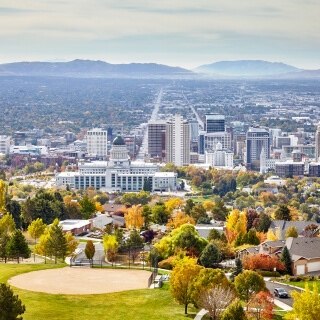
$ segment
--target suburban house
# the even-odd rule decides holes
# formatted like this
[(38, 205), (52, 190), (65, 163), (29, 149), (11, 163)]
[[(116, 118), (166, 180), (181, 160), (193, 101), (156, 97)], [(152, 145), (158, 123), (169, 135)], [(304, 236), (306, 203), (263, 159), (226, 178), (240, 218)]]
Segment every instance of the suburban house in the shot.
[(252, 254), (262, 254), (275, 255), (280, 256), (285, 245), (287, 247), (290, 253), (292, 261), (292, 270), (294, 275), (304, 274), (309, 272), (320, 271), (320, 238), (316, 237), (311, 238), (309, 237), (300, 237), (296, 238), (290, 237), (285, 240), (272, 241), (268, 240), (263, 242), (259, 246), (243, 249), (238, 252), (239, 259), (244, 259), (247, 255)]
[(92, 220), (78, 220), (66, 219), (68, 220), (60, 221), (59, 225), (62, 227), (64, 233), (69, 232), (70, 232), (74, 235), (78, 235), (84, 232), (87, 232), (91, 230), (93, 226)]
[[(285, 239), (286, 230), (290, 227), (295, 227), (297, 231), (299, 236), (304, 236), (313, 237), (318, 235), (319, 234), (320, 224), (316, 223), (317, 222), (305, 221), (294, 221), (276, 220), (272, 220), (270, 227), (274, 232), (278, 229), (280, 229), (282, 237), (282, 239)], [(317, 229), (312, 232), (305, 232), (306, 228), (311, 225), (313, 225), (318, 227)]]

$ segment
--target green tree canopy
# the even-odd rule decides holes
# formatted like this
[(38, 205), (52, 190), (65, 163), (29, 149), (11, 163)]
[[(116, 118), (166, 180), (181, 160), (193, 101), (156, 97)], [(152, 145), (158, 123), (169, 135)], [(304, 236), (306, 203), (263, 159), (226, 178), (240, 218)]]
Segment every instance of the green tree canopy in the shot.
[(245, 270), (240, 274), (235, 277), (235, 286), (238, 293), (238, 296), (247, 303), (249, 301), (253, 294), (266, 290), (266, 285), (264, 280), (263, 277), (254, 271), (249, 270)]
[(204, 249), (201, 253), (199, 257), (198, 262), (199, 264), (206, 268), (212, 268), (216, 266), (221, 260), (221, 254), (218, 248), (215, 244), (211, 243), (209, 243)]
[(279, 205), (274, 214), (276, 220), (283, 220), (290, 221), (291, 219), (290, 214), (290, 210), (287, 205)]
[(26, 310), (25, 305), (23, 305), (21, 300), (19, 299), (18, 295), (14, 295), (14, 293), (10, 287), (4, 283), (0, 283), (0, 320), (17, 320), (21, 319), (22, 320), (21, 314), (23, 314)]
[(55, 257), (55, 263), (57, 263), (57, 261), (60, 257), (63, 261), (66, 256), (67, 252), (67, 242), (62, 230), (62, 228), (59, 224), (59, 220), (55, 219), (53, 223), (49, 228), (49, 232), (47, 240), (47, 243), (48, 253)]
[(16, 258), (18, 263), (20, 262), (20, 258), (29, 258), (31, 253), (31, 252), (24, 236), (21, 231), (21, 230), (17, 229), (13, 234), (6, 246), (7, 252), (8, 252), (8, 256), (12, 258)]

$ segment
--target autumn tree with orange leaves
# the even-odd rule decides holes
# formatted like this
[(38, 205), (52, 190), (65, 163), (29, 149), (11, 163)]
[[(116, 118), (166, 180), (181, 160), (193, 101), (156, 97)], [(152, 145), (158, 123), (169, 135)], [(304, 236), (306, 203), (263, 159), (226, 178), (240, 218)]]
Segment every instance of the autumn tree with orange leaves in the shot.
[(255, 255), (249, 255), (245, 258), (244, 258), (242, 262), (243, 266), (244, 269), (255, 270), (259, 269), (273, 271), (275, 267), (276, 269), (277, 270), (284, 270), (286, 269), (284, 264), (280, 260), (277, 256), (271, 256), (264, 254), (257, 254)]
[(264, 291), (261, 291), (256, 294), (249, 300), (248, 304), (249, 310), (248, 308), (247, 315), (251, 318), (249, 319), (262, 320), (269, 320), (273, 319), (274, 315), (273, 311), (274, 307), (274, 300), (273, 295), (268, 292)]

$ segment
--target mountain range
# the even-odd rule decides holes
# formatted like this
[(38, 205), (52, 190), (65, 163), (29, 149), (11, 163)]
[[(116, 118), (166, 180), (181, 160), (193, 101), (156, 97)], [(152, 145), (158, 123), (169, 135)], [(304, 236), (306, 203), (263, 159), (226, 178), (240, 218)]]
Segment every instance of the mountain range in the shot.
[(180, 67), (174, 67), (161, 64), (148, 63), (113, 64), (102, 61), (82, 60), (77, 59), (69, 62), (20, 62), (0, 64), (0, 76), (50, 76), (73, 77), (155, 77), (192, 78), (196, 77), (215, 78), (246, 77), (273, 78), (281, 79), (282, 78), (320, 78), (320, 70), (304, 70), (279, 62), (271, 62), (259, 60), (222, 61), (200, 66), (192, 70), (188, 70)]
[(254, 76), (283, 74), (302, 71), (296, 67), (292, 66), (279, 62), (271, 62), (259, 60), (240, 60), (236, 61), (222, 61), (210, 64), (200, 66), (192, 71), (199, 73), (212, 74), (218, 74), (228, 76)]
[(69, 62), (18, 62), (14, 63), (0, 64), (0, 75), (32, 76), (58, 76), (81, 77), (100, 77), (123, 76), (141, 76), (152, 75), (156, 76), (167, 75), (184, 75), (193, 74), (192, 71), (178, 67), (170, 67), (170, 66), (153, 63), (141, 63), (119, 64), (111, 64), (103, 61), (81, 60), (77, 59)]

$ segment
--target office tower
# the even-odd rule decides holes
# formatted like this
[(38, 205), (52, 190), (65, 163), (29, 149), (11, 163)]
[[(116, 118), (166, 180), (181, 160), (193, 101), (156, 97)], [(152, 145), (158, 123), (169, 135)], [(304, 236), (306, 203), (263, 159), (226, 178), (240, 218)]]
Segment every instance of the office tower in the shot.
[(191, 119), (193, 120), (189, 120), (190, 126), (190, 138), (191, 142), (196, 141), (198, 141), (199, 133), (199, 124), (197, 120), (195, 119)]
[(315, 157), (317, 163), (319, 161), (320, 153), (320, 122), (317, 127), (317, 129), (315, 135)]
[(157, 157), (162, 158), (162, 153), (165, 148), (163, 136), (163, 132), (165, 132), (166, 128), (166, 121), (149, 121), (148, 124), (148, 154), (149, 158), (152, 158)]
[(166, 162), (169, 163), (171, 162), (178, 166), (190, 165), (190, 125), (187, 121), (183, 120), (183, 116), (176, 115), (173, 120), (167, 123), (166, 126), (165, 151), (166, 149)]
[(225, 130), (225, 117), (224, 115), (214, 114), (209, 114), (207, 115), (206, 116), (206, 133), (220, 132), (224, 132)]
[(95, 128), (93, 129), (88, 131), (86, 136), (87, 144), (87, 153), (93, 155), (95, 155), (99, 157), (106, 157), (107, 153), (107, 131), (105, 131), (100, 128)]
[(260, 161), (260, 158), (261, 154), (263, 148), (264, 150), (266, 159), (270, 158), (269, 157), (270, 151), (269, 134), (265, 129), (255, 128), (249, 128), (249, 129), (246, 136), (246, 162), (247, 164), (251, 164), (252, 162), (257, 160)]
[(9, 154), (10, 150), (10, 142), (11, 138), (9, 136), (5, 136), (3, 135), (1, 136), (0, 137), (0, 154)]

